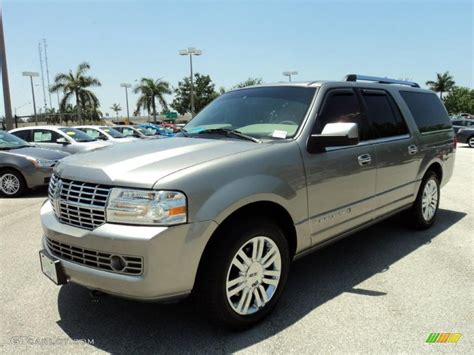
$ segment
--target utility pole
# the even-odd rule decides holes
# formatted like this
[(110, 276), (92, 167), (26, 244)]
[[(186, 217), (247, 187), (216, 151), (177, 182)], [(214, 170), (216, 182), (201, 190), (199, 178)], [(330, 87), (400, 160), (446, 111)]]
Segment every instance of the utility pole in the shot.
[[(45, 38), (43, 38), (43, 43), (45, 58), (46, 75), (47, 81), (47, 86), (48, 90), (49, 100), (50, 110), (52, 107), (52, 102), (50, 88), (49, 68), (48, 61), (47, 47), (47, 43)], [(58, 108), (59, 110), (59, 107)]]
[(8, 130), (13, 129), (13, 125), (11, 103), (10, 94), (7, 65), (6, 50), (3, 27), (2, 10), (0, 5), (0, 56), (2, 77), (2, 81), (4, 97), (4, 101), (6, 124), (6, 129)]
[(39, 57), (40, 61), (41, 77), (43, 94), (44, 108), (46, 112), (47, 106), (46, 91), (44, 77), (44, 71), (43, 66), (44, 68), (43, 62), (42, 51), (42, 47), (41, 42), (38, 43)]

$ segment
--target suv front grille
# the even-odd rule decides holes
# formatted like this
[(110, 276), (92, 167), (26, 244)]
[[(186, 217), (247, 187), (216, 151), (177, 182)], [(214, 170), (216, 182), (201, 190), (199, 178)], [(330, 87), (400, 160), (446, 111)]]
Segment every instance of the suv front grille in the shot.
[(47, 244), (52, 254), (60, 258), (76, 263), (98, 269), (129, 275), (140, 275), (143, 271), (143, 258), (138, 256), (134, 256), (115, 254), (87, 249), (67, 244), (47, 238)]
[(82, 182), (59, 178), (53, 174), (49, 184), (48, 195), (55, 214), (59, 221), (63, 223), (85, 229), (92, 230), (105, 223), (105, 210), (108, 198), (111, 188), (107, 186), (97, 184)]

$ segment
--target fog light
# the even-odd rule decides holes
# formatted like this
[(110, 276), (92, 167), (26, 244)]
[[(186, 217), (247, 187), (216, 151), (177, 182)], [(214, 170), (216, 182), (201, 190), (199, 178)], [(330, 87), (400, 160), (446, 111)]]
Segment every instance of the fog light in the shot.
[(126, 263), (124, 259), (120, 256), (115, 255), (111, 256), (111, 264), (112, 268), (116, 271), (121, 271), (126, 267)]

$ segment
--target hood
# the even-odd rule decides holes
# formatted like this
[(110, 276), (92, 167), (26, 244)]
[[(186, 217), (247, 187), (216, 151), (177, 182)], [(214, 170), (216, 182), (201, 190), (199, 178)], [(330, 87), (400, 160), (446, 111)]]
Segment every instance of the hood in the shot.
[(114, 144), (111, 142), (106, 141), (102, 141), (96, 140), (98, 141), (84, 142), (76, 142), (76, 144), (78, 144), (86, 146), (85, 150), (89, 150), (96, 149), (102, 147), (108, 146)]
[(264, 144), (238, 140), (175, 137), (166, 139), (148, 140), (139, 140), (130, 144), (117, 144), (107, 148), (85, 153), (72, 155), (61, 161), (55, 169), (56, 174), (63, 178), (82, 181), (118, 186), (129, 186), (147, 188), (152, 188), (156, 181), (170, 174), (186, 168), (216, 159), (263, 147)]
[(8, 150), (4, 150), (0, 151), (0, 152), (20, 156), (26, 156), (38, 159), (54, 160), (58, 160), (70, 155), (68, 153), (56, 150), (40, 148), (36, 147), (25, 147), (23, 148), (14, 149)]

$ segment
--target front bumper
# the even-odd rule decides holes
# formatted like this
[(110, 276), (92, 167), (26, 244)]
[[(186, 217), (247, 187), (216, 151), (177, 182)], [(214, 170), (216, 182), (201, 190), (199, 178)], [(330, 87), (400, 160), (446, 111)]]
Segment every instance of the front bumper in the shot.
[(49, 182), (50, 177), (51, 177), (53, 170), (52, 168), (32, 168), (23, 170), (23, 175), (25, 178), (28, 188), (35, 188), (41, 186), (46, 186)]
[[(49, 255), (61, 261), (61, 265), (68, 281), (93, 289), (121, 297), (142, 300), (162, 300), (183, 297), (190, 293), (193, 287), (200, 260), (207, 242), (217, 227), (217, 223), (213, 221), (198, 222), (169, 227), (132, 226), (107, 223), (91, 231), (60, 223), (56, 218), (49, 201), (41, 207), (41, 219), (44, 232), (42, 246)], [(127, 275), (93, 268), (63, 259), (54, 254), (48, 246), (46, 238), (62, 243), (86, 249), (121, 255), (134, 255), (143, 257), (143, 273), (139, 275)]]

